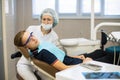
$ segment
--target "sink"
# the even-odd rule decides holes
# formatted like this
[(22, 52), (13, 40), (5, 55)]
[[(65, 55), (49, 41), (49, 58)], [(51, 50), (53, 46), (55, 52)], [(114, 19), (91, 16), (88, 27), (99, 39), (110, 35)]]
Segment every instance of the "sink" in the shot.
[(77, 40), (79, 39), (74, 39), (70, 38), (72, 39), (61, 39), (60, 42), (63, 46), (77, 46), (79, 41)]

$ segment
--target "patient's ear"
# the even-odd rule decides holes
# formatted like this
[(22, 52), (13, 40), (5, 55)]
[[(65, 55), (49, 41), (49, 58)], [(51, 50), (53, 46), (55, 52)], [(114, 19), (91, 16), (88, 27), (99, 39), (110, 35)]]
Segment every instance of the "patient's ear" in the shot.
[(18, 47), (18, 48), (21, 52), (26, 58), (29, 58), (30, 56), (27, 48), (23, 47)]

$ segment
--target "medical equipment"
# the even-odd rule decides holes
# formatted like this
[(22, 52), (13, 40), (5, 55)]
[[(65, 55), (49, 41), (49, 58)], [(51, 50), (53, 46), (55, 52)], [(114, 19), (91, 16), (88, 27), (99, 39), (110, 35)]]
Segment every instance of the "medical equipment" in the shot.
[(100, 40), (95, 40), (95, 41), (84, 38), (71, 38), (67, 39), (61, 39), (60, 42), (66, 50), (68, 55), (72, 56), (79, 55), (84, 53), (88, 53), (100, 48)]
[(87, 68), (91, 70), (98, 71), (102, 69), (102, 66), (90, 63), (83, 63), (79, 65), (86, 68)]
[[(29, 60), (34, 67), (43, 75), (44, 75), (44, 78), (45, 76), (47, 80), (55, 80), (55, 73), (59, 71), (50, 65), (42, 61), (39, 61), (33, 58), (34, 59), (29, 59)], [(20, 51), (18, 51), (12, 54), (11, 55), (11, 59), (15, 59), (16, 58), (21, 57), (21, 55), (22, 55)], [(19, 80), (23, 80), (21, 76), (17, 74), (16, 75), (18, 79)], [(38, 75), (34, 73), (36, 76), (38, 80), (42, 80), (39, 78), (42, 76), (38, 76)]]
[[(101, 70), (97, 71), (92, 70), (84, 67), (80, 66), (80, 64), (77, 65), (70, 68), (56, 73), (56, 80), (86, 80), (83, 74), (82, 73), (86, 72), (87, 73), (92, 72), (90, 73), (95, 72), (102, 72), (100, 73), (105, 72), (120, 72), (120, 67), (116, 65), (106, 63), (95, 61), (86, 62), (89, 64), (93, 64), (97, 65), (102, 66)], [(120, 76), (119, 79), (102, 79), (105, 80), (120, 80)], [(102, 80), (100, 79), (86, 79), (89, 80)]]
[[(120, 63), (119, 62), (120, 61), (120, 45), (117, 46), (115, 46), (115, 43), (117, 43), (120, 44), (119, 42), (120, 38), (119, 35), (120, 35), (120, 32), (117, 32), (118, 34), (114, 35), (116, 33), (114, 32), (114, 34), (113, 34), (113, 32), (109, 35), (105, 31), (101, 30), (101, 49), (104, 50), (104, 45), (107, 43), (107, 41), (111, 41), (113, 43), (113, 46), (110, 46), (110, 47), (105, 48), (105, 51), (108, 52), (109, 54), (114, 54), (114, 60), (113, 60), (113, 64), (116, 64), (119, 65)], [(117, 35), (117, 36), (116, 36)], [(119, 56), (119, 57), (118, 57)], [(117, 59), (118, 58), (118, 59)]]

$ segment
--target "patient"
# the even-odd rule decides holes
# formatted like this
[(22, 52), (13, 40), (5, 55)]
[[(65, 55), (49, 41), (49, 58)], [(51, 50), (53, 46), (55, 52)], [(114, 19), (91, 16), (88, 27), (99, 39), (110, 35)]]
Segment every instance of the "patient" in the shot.
[[(57, 25), (59, 22), (59, 18), (55, 10), (54, 10), (50, 8), (47, 8), (43, 10), (40, 15), (39, 18), (40, 25), (32, 25), (27, 28), (26, 31), (31, 32), (33, 32), (33, 35), (37, 37), (39, 40), (43, 40), (46, 41), (51, 42), (61, 49), (65, 51), (65, 50), (61, 44), (60, 44), (58, 35), (57, 34), (53, 29), (53, 28), (57, 27)], [(34, 74), (35, 71), (42, 79), (42, 77), (39, 71), (32, 65), (31, 64), (29, 60), (25, 58), (26, 57), (22, 55), (22, 56), (17, 63), (17, 71), (18, 73), (23, 79), (28, 80), (37, 80), (36, 76)], [(25, 71), (27, 73), (22, 73)], [(33, 59), (32, 60), (33, 62)]]
[[(19, 31), (21, 32), (17, 33), (14, 39), (14, 43), (20, 50), (23, 49), (27, 49), (27, 51), (25, 52), (23, 52), (23, 54), (26, 58), (33, 57), (37, 59), (45, 62), (51, 65), (57, 69), (59, 70), (63, 70), (67, 68), (71, 67), (71, 65), (73, 65), (85, 62), (91, 61), (92, 59), (87, 57), (85, 58), (81, 58), (81, 56), (72, 56), (74, 57), (68, 56), (61, 50), (53, 44), (48, 42), (40, 41), (39, 43), (39, 41), (36, 37), (32, 35), (33, 32), (30, 33), (26, 31)], [(30, 52), (27, 52), (28, 51)]]

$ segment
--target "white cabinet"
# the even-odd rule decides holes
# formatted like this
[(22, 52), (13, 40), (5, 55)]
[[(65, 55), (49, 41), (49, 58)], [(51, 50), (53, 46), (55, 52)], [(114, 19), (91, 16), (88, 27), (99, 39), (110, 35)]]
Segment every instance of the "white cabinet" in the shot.
[[(66, 50), (68, 55), (73, 56), (73, 55), (79, 55), (79, 54), (82, 54), (87, 52), (88, 53), (91, 52), (97, 49), (99, 49), (100, 48), (100, 40), (91, 41), (93, 40), (85, 39), (85, 38), (75, 38), (76, 39), (78, 40), (78, 44), (77, 45), (74, 45), (72, 46), (72, 45), (65, 45), (63, 44), (64, 47)], [(63, 39), (66, 40), (66, 42), (69, 42), (68, 39)], [(74, 38), (73, 38), (74, 39)]]

